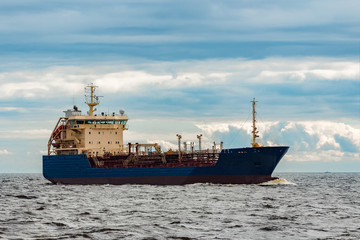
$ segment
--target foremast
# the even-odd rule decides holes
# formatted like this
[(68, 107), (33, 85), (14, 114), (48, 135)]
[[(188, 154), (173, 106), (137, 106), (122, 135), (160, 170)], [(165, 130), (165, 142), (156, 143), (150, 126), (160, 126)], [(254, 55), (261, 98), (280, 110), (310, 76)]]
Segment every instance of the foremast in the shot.
[(253, 101), (249, 101), (252, 102), (252, 106), (253, 122), (253, 127), (252, 125), (253, 130), (252, 132), (253, 136), (252, 147), (263, 147), (263, 145), (259, 143), (256, 142), (256, 138), (260, 137), (258, 136), (260, 135), (257, 135), (259, 131), (257, 131), (256, 122), (256, 112), (255, 108), (256, 102), (259, 102), (254, 100), (256, 99), (254, 98), (253, 97)]

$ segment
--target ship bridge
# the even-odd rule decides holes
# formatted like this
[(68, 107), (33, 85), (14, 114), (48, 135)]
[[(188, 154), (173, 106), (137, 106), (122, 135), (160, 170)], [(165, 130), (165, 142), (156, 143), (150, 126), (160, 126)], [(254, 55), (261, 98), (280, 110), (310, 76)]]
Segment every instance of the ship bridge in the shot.
[(93, 107), (99, 104), (98, 97), (94, 96), (95, 85), (90, 85), (86, 88), (90, 88), (90, 100), (86, 102), (89, 106), (89, 110), (88, 115), (82, 115), (80, 110), (75, 106), (71, 109), (64, 111), (66, 117), (60, 117), (52, 133), (48, 142), (48, 154), (64, 155), (73, 154), (99, 155), (112, 154), (120, 154), (127, 151), (123, 144), (123, 131), (127, 129), (128, 116), (124, 115), (125, 111), (120, 109), (120, 115), (114, 114), (116, 113), (108, 114), (102, 113), (98, 115), (93, 113), (97, 110)]

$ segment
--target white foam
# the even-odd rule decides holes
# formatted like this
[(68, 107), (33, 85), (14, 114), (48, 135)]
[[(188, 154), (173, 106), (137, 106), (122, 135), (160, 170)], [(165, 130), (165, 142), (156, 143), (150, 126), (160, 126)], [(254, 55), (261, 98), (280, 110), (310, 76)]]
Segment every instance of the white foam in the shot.
[(261, 183), (258, 185), (297, 185), (294, 183), (290, 182), (283, 178), (279, 178), (277, 179), (271, 180), (267, 182)]

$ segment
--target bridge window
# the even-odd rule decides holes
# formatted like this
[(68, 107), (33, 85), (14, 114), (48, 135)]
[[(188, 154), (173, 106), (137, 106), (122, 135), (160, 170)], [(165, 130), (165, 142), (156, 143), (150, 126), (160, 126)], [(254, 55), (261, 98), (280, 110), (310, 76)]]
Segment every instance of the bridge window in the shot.
[(127, 121), (125, 120), (123, 120), (119, 121), (117, 120), (116, 119), (115, 124), (126, 125)]
[(75, 120), (70, 120), (69, 123), (71, 127), (72, 129), (75, 123)]

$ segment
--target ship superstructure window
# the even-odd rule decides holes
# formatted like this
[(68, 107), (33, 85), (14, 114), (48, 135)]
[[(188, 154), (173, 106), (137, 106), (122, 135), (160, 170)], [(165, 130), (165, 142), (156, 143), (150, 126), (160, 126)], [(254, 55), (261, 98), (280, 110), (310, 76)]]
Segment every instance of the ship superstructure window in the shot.
[(86, 119), (85, 124), (94, 124), (94, 120), (87, 120)]
[(83, 120), (80, 120), (76, 121), (76, 124), (84, 124), (84, 121)]
[(115, 124), (126, 125), (127, 121), (125, 120), (120, 120), (122, 121), (117, 120), (116, 119)]
[(90, 130), (89, 132), (89, 136), (91, 134)]
[(75, 120), (70, 120), (68, 121), (71, 127), (72, 129), (75, 124)]
[(89, 141), (89, 144), (93, 144), (93, 141)]
[(108, 144), (112, 144), (112, 141), (108, 141)]
[(97, 141), (97, 144), (100, 144), (100, 141)]

